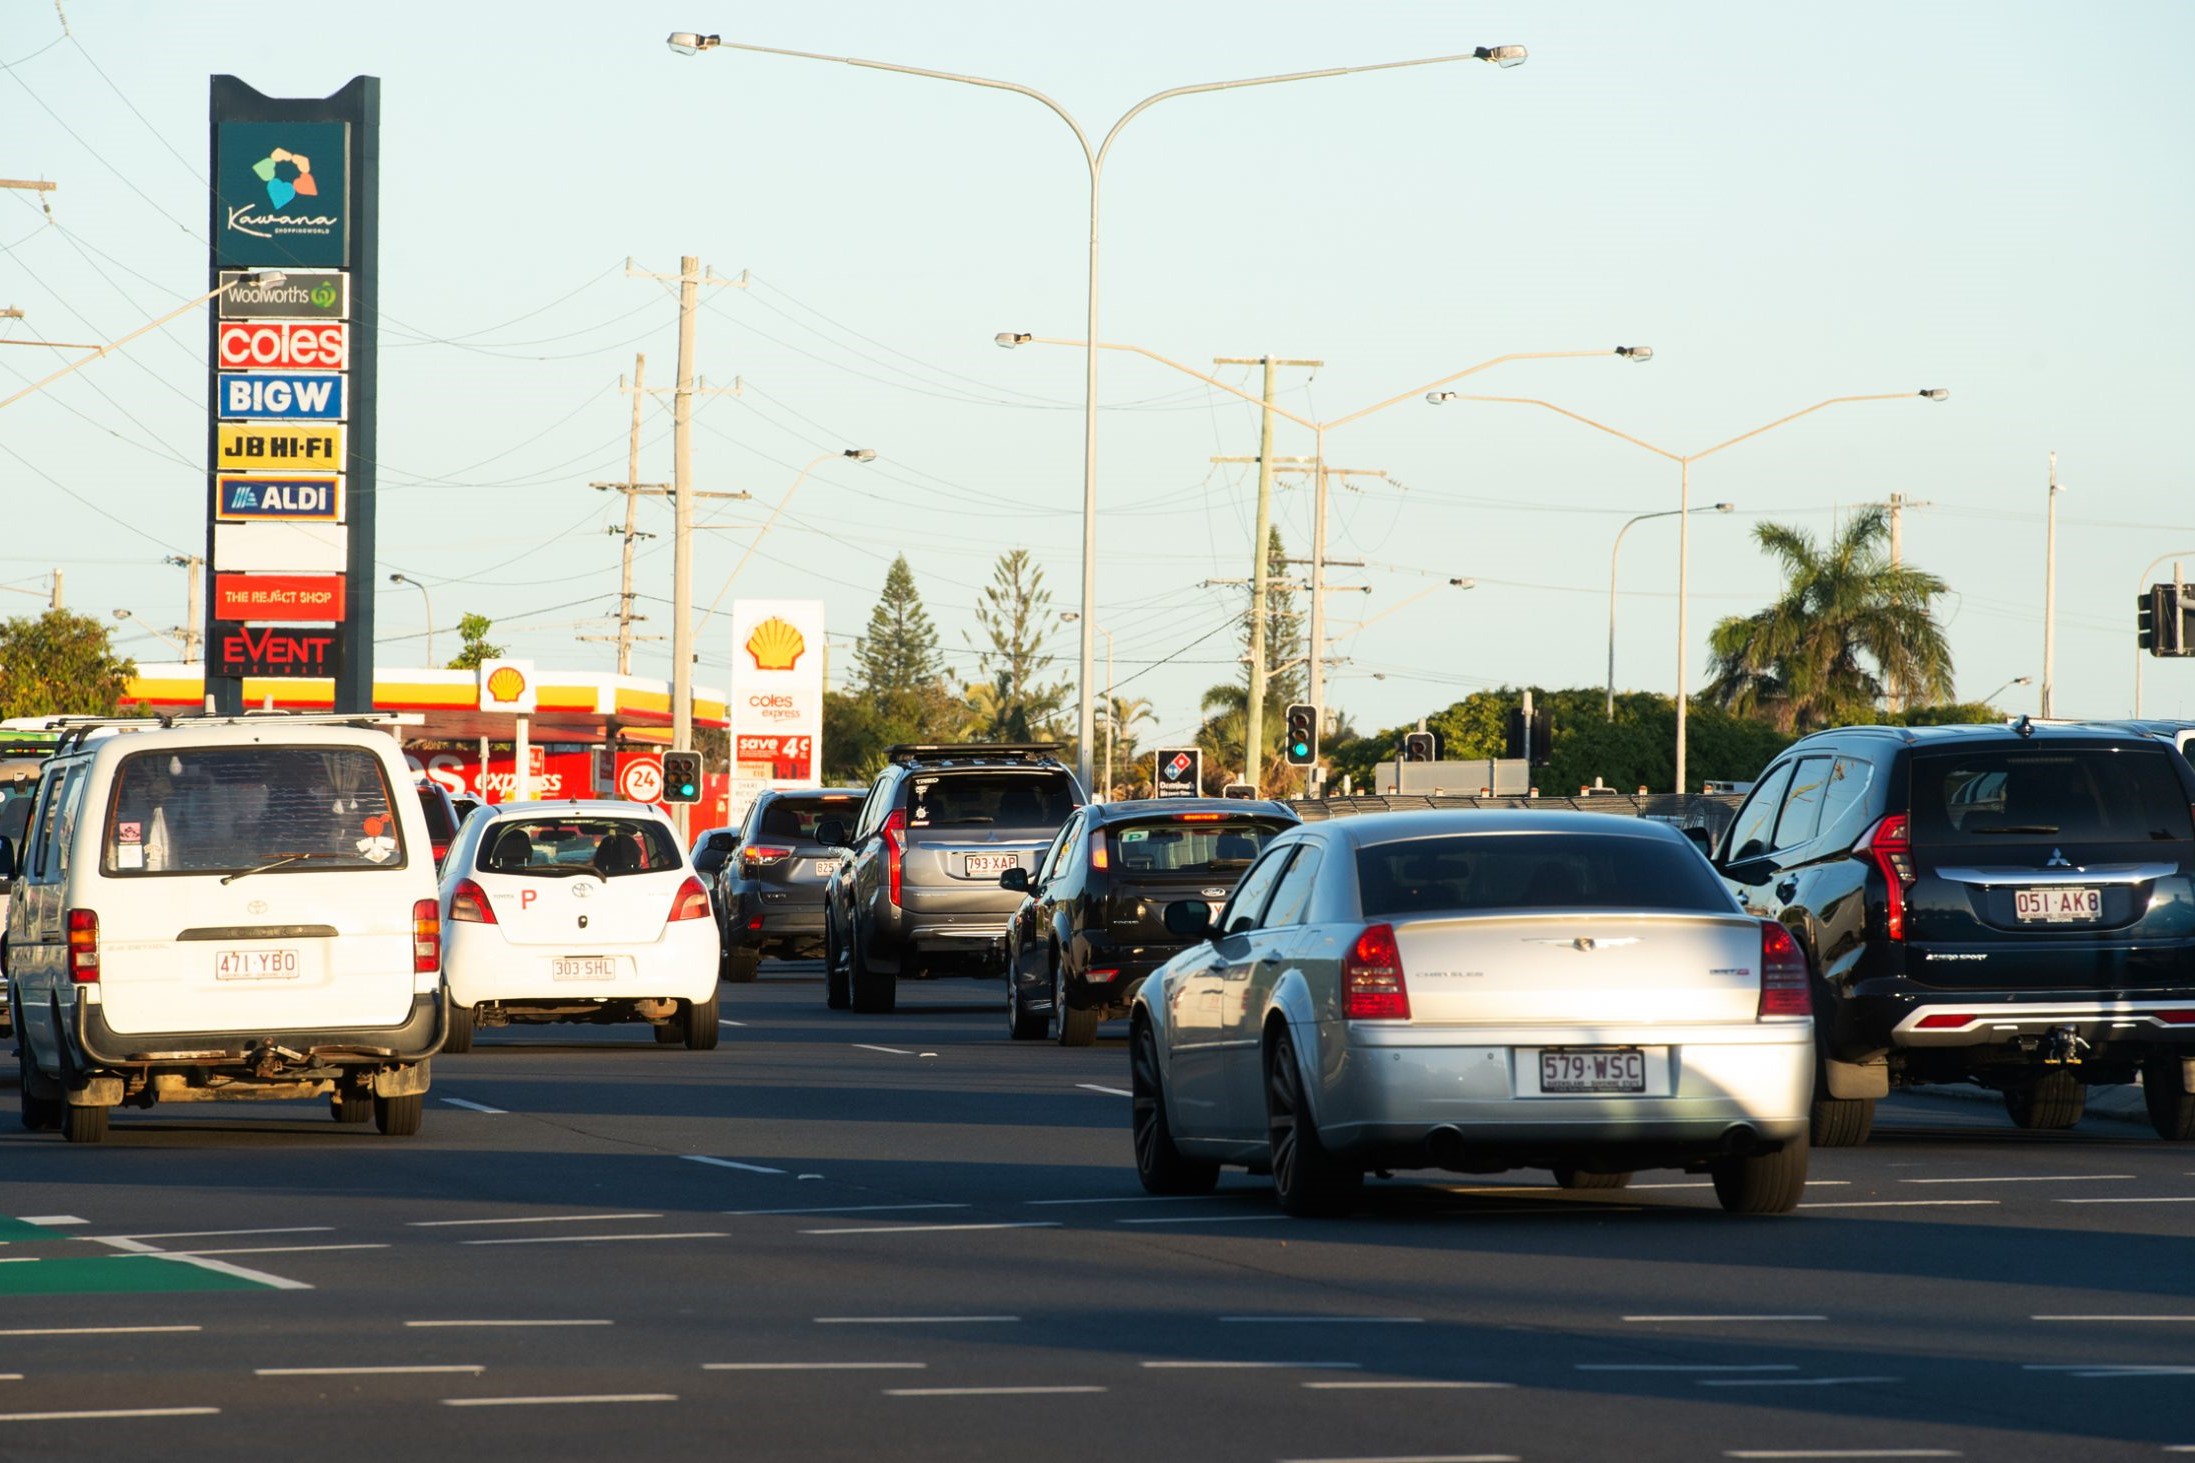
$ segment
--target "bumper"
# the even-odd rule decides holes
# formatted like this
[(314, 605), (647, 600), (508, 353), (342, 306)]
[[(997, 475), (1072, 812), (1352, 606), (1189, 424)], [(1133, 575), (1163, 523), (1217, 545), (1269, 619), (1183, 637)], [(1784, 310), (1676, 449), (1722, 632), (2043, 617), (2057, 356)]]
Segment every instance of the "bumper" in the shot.
[(725, 946), (734, 950), (764, 950), (784, 944), (821, 945), (825, 930), (825, 911), (820, 890), (812, 901), (797, 900), (789, 895), (743, 893), (727, 912), (725, 919)]
[[(712, 921), (694, 919), (670, 924), (654, 942), (567, 948), (556, 946), (515, 946), (504, 939), (496, 925), (444, 924), (444, 972), (452, 999), (468, 1006), (486, 1003), (541, 1001), (569, 1003), (593, 1000), (678, 999), (705, 1001), (716, 991), (719, 953), (718, 932)], [(615, 957), (617, 976), (608, 979), (560, 980), (552, 976), (551, 959), (571, 955)]]
[[(192, 1068), (214, 1070), (263, 1068), (270, 1063), (313, 1070), (423, 1062), (440, 1049), (444, 1036), (448, 1011), (442, 991), (415, 993), (409, 1017), (397, 1027), (325, 1031), (296, 1031), (118, 1034), (108, 1027), (99, 1004), (80, 1000), (74, 1004), (71, 1025), (76, 1050), (91, 1065), (116, 1069)], [(300, 1061), (269, 1053), (296, 1054)]]
[(2126, 1043), (2145, 1047), (2183, 1047), (2195, 1054), (2195, 1023), (2165, 1021), (2159, 1013), (2195, 1011), (2195, 988), (2122, 995), (2091, 990), (1955, 991), (1923, 986), (1902, 978), (1885, 978), (1860, 984), (1820, 1013), (1830, 1054), (1844, 1060), (1868, 1060), (1890, 1050), (2001, 1046), (2069, 1026), (2091, 1046)]

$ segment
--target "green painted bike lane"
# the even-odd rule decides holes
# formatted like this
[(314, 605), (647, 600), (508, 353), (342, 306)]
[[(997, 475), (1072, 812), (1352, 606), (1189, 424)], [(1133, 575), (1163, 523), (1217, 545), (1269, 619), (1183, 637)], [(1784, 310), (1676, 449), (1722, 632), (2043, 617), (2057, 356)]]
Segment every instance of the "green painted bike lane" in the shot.
[(84, 1242), (61, 1229), (0, 1214), (0, 1297), (84, 1294), (128, 1294), (266, 1290), (266, 1283), (178, 1258), (165, 1259), (154, 1253), (87, 1253)]

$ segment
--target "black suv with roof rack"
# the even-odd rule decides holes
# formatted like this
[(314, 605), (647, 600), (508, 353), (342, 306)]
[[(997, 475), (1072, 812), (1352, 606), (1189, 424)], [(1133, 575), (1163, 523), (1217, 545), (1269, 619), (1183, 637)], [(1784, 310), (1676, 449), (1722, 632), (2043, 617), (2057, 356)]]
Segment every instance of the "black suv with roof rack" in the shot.
[(1713, 862), (1751, 912), (1784, 922), (1810, 960), (1819, 1055), (1811, 1139), (1817, 1147), (1864, 1143), (1877, 1100), (1901, 1085), (1968, 1081), (1998, 1091), (2020, 1128), (2063, 1129), (2081, 1120), (2088, 1086), (2142, 1080), (2153, 1128), (2167, 1140), (2195, 1139), (2195, 770), (2156, 736), (2093, 726), (2021, 722), (2009, 726), (1847, 727), (1802, 738), (1765, 770), (1723, 837)]
[(842, 851), (826, 893), (824, 923), (827, 1004), (833, 1008), (887, 1013), (896, 1007), (897, 980), (946, 974), (1001, 975), (1004, 935), (1022, 895), (1000, 887), (999, 876), (1009, 868), (1032, 869), (1085, 796), (1051, 743), (895, 745), (850, 827), (836, 817), (817, 824), (817, 839)]

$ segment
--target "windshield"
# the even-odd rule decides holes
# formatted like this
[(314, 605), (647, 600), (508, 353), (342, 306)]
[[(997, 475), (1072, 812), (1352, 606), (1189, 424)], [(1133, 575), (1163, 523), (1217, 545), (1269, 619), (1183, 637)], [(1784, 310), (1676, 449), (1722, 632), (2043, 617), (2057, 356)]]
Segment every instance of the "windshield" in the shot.
[(1912, 768), (1913, 841), (1917, 844), (1981, 847), (2026, 839), (2128, 843), (2185, 840), (2195, 833), (2189, 803), (2162, 746), (2144, 745), (2113, 748), (1976, 750), (1914, 757)]
[(649, 819), (545, 817), (504, 817), (483, 832), (474, 866), (481, 872), (542, 877), (565, 877), (587, 873), (610, 878), (682, 868), (683, 860), (672, 830)]
[(850, 794), (818, 794), (809, 796), (783, 795), (770, 798), (755, 811), (753, 838), (760, 840), (777, 840), (796, 843), (819, 844), (815, 829), (821, 820), (833, 818), (849, 823), (858, 811), (862, 797)]
[(1373, 845), (1360, 849), (1357, 856), (1361, 904), (1366, 917), (1445, 911), (1514, 910), (1673, 911), (1724, 914), (1736, 912), (1732, 899), (1704, 860), (1687, 848), (1674, 847), (1658, 839), (1628, 835), (1528, 834), (1460, 834)]
[(1111, 845), (1116, 867), (1123, 875), (1237, 873), (1248, 867), (1267, 843), (1290, 825), (1239, 819), (1220, 821), (1165, 819), (1102, 830)]
[(277, 873), (403, 867), (406, 857), (403, 833), (381, 759), (362, 747), (256, 746), (147, 752), (125, 757), (117, 771), (103, 835), (103, 869), (114, 875)]

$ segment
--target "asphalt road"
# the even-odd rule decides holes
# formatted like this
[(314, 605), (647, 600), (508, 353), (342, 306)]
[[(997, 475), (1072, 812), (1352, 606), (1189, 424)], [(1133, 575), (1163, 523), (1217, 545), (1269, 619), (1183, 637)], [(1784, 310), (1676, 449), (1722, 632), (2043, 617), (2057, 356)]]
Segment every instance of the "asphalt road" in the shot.
[(2093, 1119), (2068, 1134), (2019, 1134), (1994, 1106), (1917, 1097), (1888, 1103), (1869, 1147), (1816, 1154), (1808, 1203), (1785, 1219), (1725, 1217), (1703, 1179), (1654, 1172), (1624, 1191), (1566, 1193), (1535, 1172), (1476, 1182), (1426, 1174), (1373, 1183), (1365, 1212), (1338, 1222), (1280, 1218), (1263, 1180), (1230, 1173), (1211, 1199), (1150, 1200), (1130, 1168), (1122, 1040), (1079, 1051), (1007, 1041), (996, 984), (913, 986), (891, 1018), (825, 1011), (812, 966), (724, 989), (724, 1046), (710, 1054), (654, 1045), (642, 1028), (537, 1027), (484, 1033), (473, 1054), (437, 1060), (426, 1131), (410, 1141), (334, 1124), (317, 1105), (202, 1104), (118, 1113), (104, 1147), (0, 1128), (0, 1325), (0, 1459), (571, 1458), (1400, 1460), (1822, 1458), (2129, 1459), (2195, 1452), (2195, 1151), (2155, 1142), (2144, 1127)]

